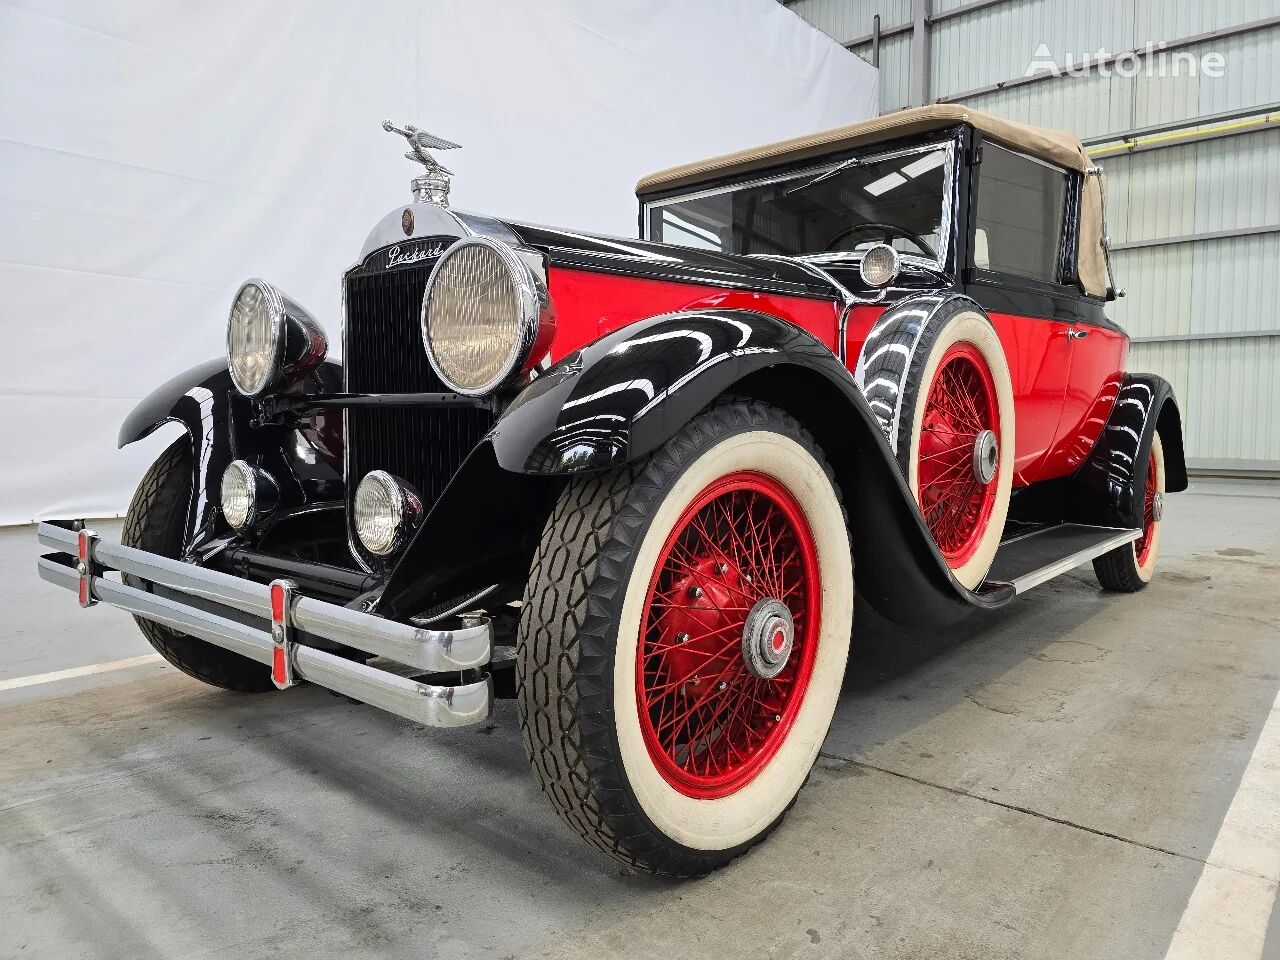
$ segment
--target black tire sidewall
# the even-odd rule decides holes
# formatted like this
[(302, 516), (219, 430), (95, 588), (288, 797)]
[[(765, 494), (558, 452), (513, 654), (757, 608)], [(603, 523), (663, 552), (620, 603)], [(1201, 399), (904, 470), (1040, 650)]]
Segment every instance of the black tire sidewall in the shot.
[[(172, 559), (182, 556), (188, 514), (194, 483), (192, 443), (189, 437), (181, 437), (165, 450), (142, 478), (126, 513), (121, 542), (125, 545)], [(144, 618), (135, 617), (138, 626), (151, 645), (172, 665), (192, 677), (217, 687), (244, 692), (265, 692), (275, 689), (267, 667), (233, 652)], [(151, 590), (150, 584), (125, 574), (124, 583), (137, 589)]]

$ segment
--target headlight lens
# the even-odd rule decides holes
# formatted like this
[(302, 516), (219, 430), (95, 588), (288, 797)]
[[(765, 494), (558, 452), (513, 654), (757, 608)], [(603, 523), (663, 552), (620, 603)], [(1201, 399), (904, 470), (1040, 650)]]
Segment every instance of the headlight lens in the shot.
[(365, 476), (358, 486), (354, 503), (355, 528), (361, 543), (369, 553), (381, 557), (388, 556), (401, 546), (422, 515), (422, 504), (414, 491), (397, 478), (384, 471), (375, 470)]
[(241, 459), (230, 463), (224, 472), (221, 483), (220, 500), (223, 513), (229, 524), (237, 530), (243, 530), (271, 513), (278, 503), (278, 488), (271, 476)]
[(327, 353), (327, 337), (317, 321), (305, 310), (271, 284), (259, 279), (251, 279), (241, 286), (233, 302), (228, 321), (227, 346), (230, 372), (237, 389), (246, 396), (257, 397), (274, 387), (297, 380), (320, 364)]
[(274, 287), (260, 280), (250, 280), (241, 287), (234, 300), (228, 322), (227, 345), (231, 376), (237, 388), (247, 396), (258, 396), (268, 388), (277, 375), (283, 351), (285, 335), (283, 298)]
[(484, 395), (499, 386), (526, 358), (536, 339), (546, 303), (546, 295), (530, 269), (508, 245), (482, 236), (462, 239), (448, 249), (433, 270), (424, 293), (421, 324), (425, 349), (433, 368), (451, 390), (468, 396)]
[(871, 287), (878, 288), (886, 286), (897, 277), (900, 265), (898, 254), (889, 244), (879, 243), (870, 247), (863, 256), (860, 266), (860, 273), (863, 281)]

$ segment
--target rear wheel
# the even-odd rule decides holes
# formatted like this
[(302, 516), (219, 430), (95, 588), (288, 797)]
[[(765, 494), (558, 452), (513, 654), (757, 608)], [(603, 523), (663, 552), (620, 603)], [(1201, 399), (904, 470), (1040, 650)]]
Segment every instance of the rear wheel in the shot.
[(524, 736), (535, 772), (556, 809), (587, 841), (638, 868), (684, 876), (700, 875), (726, 863), (766, 836), (785, 814), (806, 779), (829, 726), (843, 677), (852, 621), (852, 563), (841, 501), (819, 450), (795, 421), (777, 410), (752, 402), (734, 402), (707, 411), (641, 466), (571, 480), (544, 531), (525, 595), (518, 649), (518, 702)]
[(971, 590), (981, 583), (995, 555), (1003, 531), (1012, 485), (1014, 445), (1014, 416), (1011, 379), (1002, 346), (991, 324), (976, 312), (959, 312), (941, 325), (918, 351), (907, 380), (899, 422), (897, 456), (928, 528), (956, 579)]
[[(127, 510), (122, 537), (122, 544), (170, 558), (178, 558), (182, 553), (186, 518), (193, 485), (191, 441), (184, 436), (168, 448), (144, 475)], [(274, 689), (268, 669), (262, 665), (212, 644), (141, 617), (135, 617), (137, 624), (152, 646), (171, 664), (194, 678), (217, 687), (245, 692), (260, 692)], [(128, 585), (139, 589), (150, 590), (148, 582), (127, 575), (123, 578)]]
[(1160, 437), (1157, 433), (1153, 438), (1146, 468), (1143, 511), (1143, 533), (1137, 540), (1109, 552), (1093, 561), (1096, 576), (1104, 589), (1120, 592), (1136, 592), (1144, 588), (1154, 575), (1160, 543), (1165, 489), (1165, 465)]

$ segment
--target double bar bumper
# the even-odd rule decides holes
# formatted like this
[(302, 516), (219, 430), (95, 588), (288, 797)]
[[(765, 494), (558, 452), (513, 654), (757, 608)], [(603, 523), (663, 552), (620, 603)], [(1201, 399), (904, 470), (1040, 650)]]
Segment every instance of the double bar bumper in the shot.
[[(411, 667), (422, 673), (446, 673), (483, 668), (491, 659), (492, 633), (487, 619), (454, 631), (422, 629), (312, 598), (294, 597), (279, 614), (300, 642), (290, 642), (285, 652), (294, 676), (428, 726), (463, 726), (487, 719), (492, 705), (492, 681), (486, 676), (477, 682), (448, 686), (423, 683), (307, 645), (307, 636), (318, 637)], [(79, 593), (82, 605), (103, 602), (224, 648), (270, 667), (278, 649), (269, 627), (273, 617), (270, 586), (132, 548), (87, 537), (60, 526), (44, 523), (38, 526), (38, 543), (56, 552), (39, 559), (39, 574), (43, 580)], [(151, 582), (155, 592), (136, 588), (102, 575), (109, 569)]]

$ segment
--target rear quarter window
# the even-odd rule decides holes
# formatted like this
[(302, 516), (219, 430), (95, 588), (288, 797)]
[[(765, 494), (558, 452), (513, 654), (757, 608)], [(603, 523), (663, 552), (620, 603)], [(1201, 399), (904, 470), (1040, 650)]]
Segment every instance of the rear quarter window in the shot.
[(975, 221), (974, 266), (1000, 273), (1050, 282), (1061, 282), (1060, 261), (1069, 175), (1065, 172), (988, 143), (983, 146)]

